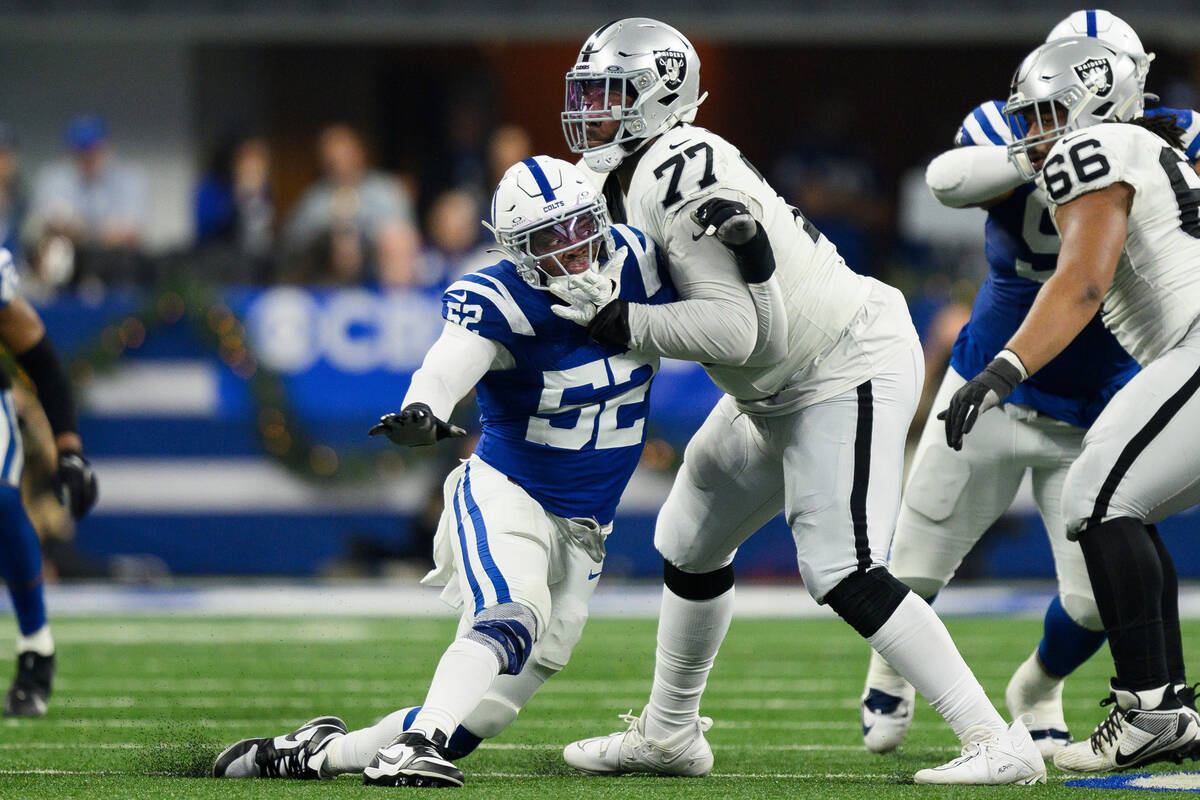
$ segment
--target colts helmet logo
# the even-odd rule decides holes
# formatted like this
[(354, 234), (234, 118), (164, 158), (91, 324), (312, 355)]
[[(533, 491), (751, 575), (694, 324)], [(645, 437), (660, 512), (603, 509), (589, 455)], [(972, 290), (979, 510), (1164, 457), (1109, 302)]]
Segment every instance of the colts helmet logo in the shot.
[(686, 58), (682, 51), (664, 50), (655, 52), (655, 62), (660, 76), (663, 80), (666, 88), (671, 91), (677, 90), (682, 84), (686, 77)]
[(1093, 58), (1073, 66), (1074, 70), (1081, 81), (1088, 90), (1092, 91), (1099, 97), (1104, 97), (1113, 89), (1113, 76), (1111, 64), (1106, 58)]

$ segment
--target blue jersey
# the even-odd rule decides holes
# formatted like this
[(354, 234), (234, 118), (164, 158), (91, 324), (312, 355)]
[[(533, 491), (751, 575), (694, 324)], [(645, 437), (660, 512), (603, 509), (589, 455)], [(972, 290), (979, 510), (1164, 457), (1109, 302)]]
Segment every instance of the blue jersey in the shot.
[[(510, 262), (504, 261), (459, 279), (443, 295), (443, 317), (505, 347), (515, 363), (510, 368), (489, 370), (476, 386), (483, 432), (474, 454), (516, 482), (549, 512), (562, 516), (594, 518), (602, 525), (612, 521), (618, 501), (641, 456), (651, 380), (658, 368), (658, 358), (591, 341), (583, 327), (552, 314), (551, 305), (557, 298), (524, 282)], [(630, 247), (622, 270), (620, 296), (632, 303), (664, 303), (676, 299), (664, 265), (658, 261), (657, 248), (637, 230), (618, 224), (611, 229), (617, 247)]]
[[(989, 271), (973, 305), (971, 317), (955, 342), (949, 365), (968, 379), (981, 372), (1011, 338), (1031, 307), (1040, 285), (1054, 273), (1060, 242), (1043, 195), (1031, 182), (1017, 187), (1008, 198), (989, 208), (985, 228), (985, 248)], [(1003, 402), (1027, 405), (1052, 417), (1080, 427), (1090, 427), (1109, 400), (1138, 370), (1138, 364), (1124, 351), (1096, 315), (1064, 351), (1018, 387)], [(955, 138), (956, 145), (1005, 145), (1015, 140), (997, 100), (982, 104), (966, 117)], [(1174, 114), (1185, 131), (1184, 145), (1193, 160), (1200, 149), (1200, 114), (1166, 108), (1147, 111), (1147, 115)]]

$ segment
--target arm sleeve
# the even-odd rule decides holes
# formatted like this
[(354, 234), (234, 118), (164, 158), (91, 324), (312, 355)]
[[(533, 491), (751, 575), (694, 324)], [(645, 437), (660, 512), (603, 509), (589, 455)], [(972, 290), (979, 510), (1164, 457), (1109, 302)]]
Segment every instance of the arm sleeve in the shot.
[(447, 322), (438, 338), (427, 353), (421, 367), (414, 374), (403, 401), (402, 408), (417, 402), (425, 403), (439, 420), (447, 421), (455, 406), (494, 365), (502, 368), (512, 357), (501, 344), (478, 335), (457, 324)]
[(962, 208), (986, 202), (1006, 193), (1025, 182), (1015, 166), (1009, 161), (1006, 147), (999, 145), (980, 145), (956, 148), (938, 155), (929, 165), (925, 174), (926, 183), (940, 203), (951, 208)]
[(732, 254), (712, 236), (692, 237), (697, 228), (683, 213), (676, 214), (667, 232), (666, 253), (671, 280), (681, 300), (661, 305), (632, 304), (628, 307), (632, 349), (667, 357), (708, 363), (741, 365), (755, 352), (759, 330), (755, 299), (740, 275)]

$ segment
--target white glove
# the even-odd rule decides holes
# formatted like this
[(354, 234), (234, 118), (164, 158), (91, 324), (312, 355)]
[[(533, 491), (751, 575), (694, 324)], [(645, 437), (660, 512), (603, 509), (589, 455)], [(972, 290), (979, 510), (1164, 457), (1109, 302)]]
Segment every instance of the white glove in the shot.
[(620, 295), (620, 275), (628, 253), (628, 245), (617, 250), (598, 272), (588, 271), (575, 275), (564, 276), (548, 279), (548, 290), (568, 305), (552, 304), (551, 311), (558, 316), (585, 327), (591, 322), (599, 311)]

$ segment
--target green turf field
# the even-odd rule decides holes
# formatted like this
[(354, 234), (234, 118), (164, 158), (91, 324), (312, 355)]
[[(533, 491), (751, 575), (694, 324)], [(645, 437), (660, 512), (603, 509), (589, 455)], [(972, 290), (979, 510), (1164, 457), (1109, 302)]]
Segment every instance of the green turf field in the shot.
[[(425, 683), (454, 627), (452, 620), (103, 618), (54, 620), (61, 669), (48, 718), (0, 722), (0, 798), (268, 798), (373, 796), (431, 790), (366, 788), (349, 775), (333, 782), (219, 781), (203, 777), (221, 746), (243, 737), (284, 733), (317, 713), (341, 715), (353, 729), (423, 698)], [(653, 660), (654, 622), (593, 620), (568, 669), (547, 684), (510, 730), (462, 762), (468, 781), (459, 797), (611, 798), (773, 797), (794, 798), (1084, 796), (1051, 767), (1047, 787), (935, 789), (910, 785), (913, 771), (953, 758), (958, 748), (952, 734), (928, 707), (920, 707), (907, 744), (898, 755), (873, 756), (862, 750), (856, 706), (866, 662), (867, 646), (838, 621), (735, 621), (710, 683), (702, 711), (717, 721), (708, 735), (716, 753), (715, 775), (705, 779), (599, 778), (571, 774), (561, 762), (560, 747), (573, 739), (618, 729), (617, 713), (639, 709), (646, 699)], [(949, 622), (956, 641), (995, 701), (1001, 703), (1007, 677), (1041, 635), (1038, 622), (972, 618)], [(1105, 712), (1097, 707), (1110, 666), (1105, 649), (1067, 686), (1067, 718), (1077, 736), (1088, 733)], [(1185, 640), (1196, 641), (1200, 622), (1185, 625)], [(0, 661), (6, 677), (12, 662)]]

